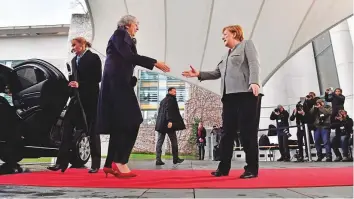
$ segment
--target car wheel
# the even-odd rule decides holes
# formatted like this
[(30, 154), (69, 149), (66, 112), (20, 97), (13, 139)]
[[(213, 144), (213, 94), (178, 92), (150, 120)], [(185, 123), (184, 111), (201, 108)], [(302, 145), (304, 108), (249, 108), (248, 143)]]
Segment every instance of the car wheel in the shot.
[(90, 157), (90, 146), (89, 137), (85, 134), (81, 134), (76, 140), (74, 148), (73, 147), (71, 155), (71, 159), (70, 163), (75, 167), (79, 167), (77, 168), (84, 166), (88, 161)]
[(24, 147), (23, 143), (20, 141), (16, 142), (10, 142), (6, 143), (0, 147), (0, 160), (1, 160), (6, 163), (13, 164), (15, 164), (19, 162), (23, 159), (23, 155)]

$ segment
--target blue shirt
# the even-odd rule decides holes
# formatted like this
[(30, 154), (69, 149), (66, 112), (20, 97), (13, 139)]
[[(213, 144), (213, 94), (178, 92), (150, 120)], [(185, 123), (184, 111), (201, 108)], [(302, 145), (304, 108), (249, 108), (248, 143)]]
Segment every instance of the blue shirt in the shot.
[(81, 55), (77, 55), (76, 60), (77, 67), (79, 65), (79, 61), (87, 51), (89, 49), (86, 49)]

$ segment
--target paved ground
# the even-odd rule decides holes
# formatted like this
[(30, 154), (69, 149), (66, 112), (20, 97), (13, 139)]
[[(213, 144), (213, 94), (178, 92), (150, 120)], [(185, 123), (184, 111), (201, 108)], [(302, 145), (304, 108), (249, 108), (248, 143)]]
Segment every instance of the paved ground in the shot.
[[(45, 197), (56, 198), (128, 198), (353, 198), (353, 186), (345, 187), (303, 188), (273, 189), (97, 189), (59, 188), (30, 187), (8, 186), (0, 186), (0, 198), (6, 198), (10, 197), (21, 198), (41, 198)], [(138, 169), (212, 169), (216, 168), (217, 162), (209, 161), (187, 161), (179, 165), (173, 165), (170, 161), (166, 161), (167, 164), (163, 166), (155, 166), (153, 161), (132, 161), (130, 164), (131, 168)], [(261, 168), (290, 168), (313, 167), (353, 167), (353, 162), (345, 163), (328, 163), (324, 162), (318, 163), (313, 162), (309, 163), (280, 162), (261, 162)], [(24, 167), (34, 171), (43, 170), (48, 164), (26, 164)], [(244, 163), (240, 161), (233, 161), (233, 168), (238, 169), (242, 168)]]

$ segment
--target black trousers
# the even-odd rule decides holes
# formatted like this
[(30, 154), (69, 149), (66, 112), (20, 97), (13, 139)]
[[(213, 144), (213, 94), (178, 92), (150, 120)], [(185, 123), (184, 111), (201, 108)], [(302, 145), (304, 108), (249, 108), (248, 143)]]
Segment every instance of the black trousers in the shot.
[(235, 137), (236, 137), (237, 129), (241, 130), (240, 131), (241, 140), (246, 157), (246, 163), (245, 170), (253, 173), (258, 175), (259, 163), (258, 136), (258, 131), (260, 115), (261, 101), (261, 96), (256, 97), (251, 93), (238, 93), (236, 94), (225, 94), (222, 99), (223, 107), (223, 115), (224, 113), (223, 125), (224, 133), (221, 139), (220, 150), (221, 148), (221, 160), (218, 166), (218, 170), (225, 172), (229, 172), (231, 166), (231, 162), (233, 154), (233, 149)]
[(173, 160), (178, 160), (178, 145), (176, 131), (172, 131), (174, 132), (162, 133), (164, 132), (158, 132), (158, 138), (156, 146), (156, 160), (161, 160), (162, 150), (162, 146), (164, 142), (166, 134), (167, 134), (171, 142), (172, 152)]
[(288, 136), (280, 130), (281, 133), (278, 133), (278, 137), (279, 151), (281, 155), (281, 158), (288, 159), (290, 159), (290, 155), (288, 143)]
[(91, 160), (92, 160), (91, 164), (91, 168), (95, 168), (96, 169), (100, 168), (101, 162), (101, 142), (100, 135), (95, 132), (94, 129), (94, 124), (93, 122), (90, 126), (90, 135), (89, 133), (90, 138), (90, 142)]
[(69, 164), (70, 158), (70, 150), (74, 145), (73, 141), (74, 137), (74, 128), (78, 130), (79, 129), (83, 129), (84, 125), (84, 121), (82, 118), (83, 116), (79, 105), (76, 99), (72, 99), (69, 105), (65, 115), (63, 126), (63, 132), (62, 136), (61, 143), (57, 157), (56, 164), (62, 165), (66, 165)]
[(199, 160), (204, 160), (205, 154), (205, 145), (203, 144), (199, 144), (198, 147), (199, 151), (198, 149), (199, 155)]
[[(69, 163), (70, 159), (70, 149), (73, 145), (74, 132), (72, 131), (75, 127), (78, 130), (84, 129), (84, 123), (81, 108), (78, 102), (73, 99), (72, 104), (70, 104), (69, 108), (66, 113), (64, 125), (64, 129), (61, 143), (58, 154), (56, 163), (65, 165)], [(91, 168), (100, 168), (101, 160), (101, 144), (100, 137), (94, 130), (95, 116), (89, 112), (87, 112), (86, 117), (88, 125), (88, 135), (90, 138), (90, 147), (92, 163), (91, 164)], [(84, 165), (73, 165), (79, 167)]]
[(109, 141), (107, 157), (105, 163), (105, 167), (110, 168), (113, 162), (117, 163), (124, 164), (128, 163), (130, 155), (135, 144), (139, 130), (140, 124), (139, 125), (135, 125), (128, 128), (124, 128), (119, 132), (111, 132)]
[(299, 152), (299, 156), (302, 158), (304, 157), (303, 148), (305, 142), (305, 151), (307, 158), (308, 156), (308, 150), (306, 137), (305, 133), (306, 134), (304, 130), (298, 130), (297, 132), (298, 148)]
[(236, 147), (241, 147), (242, 146), (241, 137), (239, 132), (237, 132), (235, 140)]

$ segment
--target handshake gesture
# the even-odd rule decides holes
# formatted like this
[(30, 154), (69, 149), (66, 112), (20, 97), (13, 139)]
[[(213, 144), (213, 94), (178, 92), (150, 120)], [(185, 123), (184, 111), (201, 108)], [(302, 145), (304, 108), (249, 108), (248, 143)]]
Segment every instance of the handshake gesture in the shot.
[(186, 71), (183, 71), (182, 74), (184, 77), (189, 77), (187, 78), (194, 77), (198, 77), (199, 75), (199, 71), (197, 71), (194, 67), (190, 66), (190, 70)]
[(170, 67), (163, 62), (159, 61), (158, 60), (155, 64), (155, 67), (164, 72), (170, 72)]

